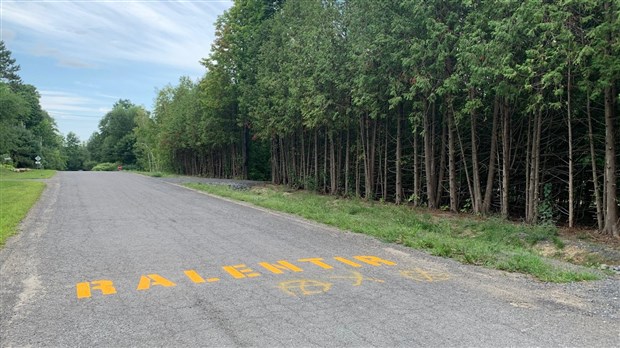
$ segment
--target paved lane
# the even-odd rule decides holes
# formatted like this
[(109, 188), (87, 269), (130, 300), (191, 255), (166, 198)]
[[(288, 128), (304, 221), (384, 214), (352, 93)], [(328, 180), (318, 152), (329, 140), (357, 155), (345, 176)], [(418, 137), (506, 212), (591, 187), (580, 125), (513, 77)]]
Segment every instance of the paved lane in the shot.
[(222, 200), (154, 179), (129, 173), (64, 172), (51, 179), (42, 198), (25, 221), (22, 232), (10, 240), (1, 252), (0, 346), (459, 346), (610, 346), (619, 345), (618, 315), (619, 282), (617, 278), (593, 283), (558, 285), (539, 283), (524, 276), (462, 265), (355, 234), (342, 232), (296, 218)]

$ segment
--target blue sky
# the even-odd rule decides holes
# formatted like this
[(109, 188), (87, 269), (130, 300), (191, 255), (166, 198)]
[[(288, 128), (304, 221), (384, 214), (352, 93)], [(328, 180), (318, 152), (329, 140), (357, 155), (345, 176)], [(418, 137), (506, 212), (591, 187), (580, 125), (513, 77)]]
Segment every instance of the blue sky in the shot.
[(168, 84), (176, 84), (180, 76), (189, 76), (193, 79), (200, 78), (206, 70), (199, 63), (200, 59), (208, 56), (215, 31), (214, 24), (218, 16), (232, 6), (232, 0), (194, 0), (182, 1), (148, 0), (137, 1), (125, 0), (79, 0), (73, 1), (51, 0), (0, 0), (1, 25), (0, 32), (2, 39), (21, 67), (20, 74), (24, 82), (34, 85), (39, 91), (43, 108), (55, 118), (60, 132), (64, 135), (73, 130), (84, 142), (97, 130), (99, 121), (118, 99), (127, 99), (151, 111), (157, 90)]

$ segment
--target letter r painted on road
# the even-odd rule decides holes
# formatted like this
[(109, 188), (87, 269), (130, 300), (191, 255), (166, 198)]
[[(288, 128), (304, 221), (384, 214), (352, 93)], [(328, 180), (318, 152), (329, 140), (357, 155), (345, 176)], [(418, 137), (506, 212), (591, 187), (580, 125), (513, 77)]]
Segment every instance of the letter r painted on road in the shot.
[(111, 280), (96, 280), (96, 281), (76, 283), (76, 287), (77, 299), (84, 298), (90, 298), (92, 294), (91, 295), (91, 290), (100, 290), (103, 295), (108, 295), (117, 293), (115, 289)]

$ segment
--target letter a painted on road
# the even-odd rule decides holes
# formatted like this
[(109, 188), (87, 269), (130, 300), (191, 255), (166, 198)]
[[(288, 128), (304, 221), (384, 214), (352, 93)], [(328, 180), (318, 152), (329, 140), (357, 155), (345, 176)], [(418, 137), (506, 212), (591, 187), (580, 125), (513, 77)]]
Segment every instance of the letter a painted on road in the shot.
[(144, 290), (148, 289), (152, 286), (159, 285), (159, 286), (168, 287), (176, 286), (176, 284), (169, 280), (157, 274), (150, 274), (148, 275), (143, 275), (140, 280), (138, 285), (137, 290)]

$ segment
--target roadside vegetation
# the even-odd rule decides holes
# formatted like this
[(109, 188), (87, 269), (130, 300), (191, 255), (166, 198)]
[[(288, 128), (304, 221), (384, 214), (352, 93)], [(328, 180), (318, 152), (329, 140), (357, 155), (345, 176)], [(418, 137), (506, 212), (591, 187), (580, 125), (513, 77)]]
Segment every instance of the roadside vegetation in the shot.
[(25, 171), (20, 172), (16, 171), (10, 167), (6, 166), (2, 166), (0, 169), (0, 180), (23, 179), (45, 179), (50, 178), (57, 172), (54, 170), (36, 170), (36, 169)]
[(223, 185), (211, 185), (188, 183), (187, 187), (207, 192), (216, 195), (246, 202), (262, 207), (293, 214), (342, 229), (373, 236), (387, 242), (401, 244), (415, 249), (424, 250), (433, 255), (452, 258), (464, 263), (478, 265), (513, 272), (529, 274), (543, 281), (554, 282), (566, 282), (600, 279), (595, 272), (568, 269), (541, 256), (534, 247), (538, 242), (549, 241), (560, 251), (563, 247), (563, 243), (557, 236), (557, 229), (552, 225), (530, 225), (507, 222), (499, 218), (481, 218), (457, 216), (449, 213), (434, 212), (431, 214), (429, 210), (400, 205), (355, 199), (347, 199), (315, 194), (307, 191), (295, 191), (287, 190), (280, 186), (274, 187), (256, 187), (249, 190), (235, 190)]
[(216, 21), (216, 35), (210, 54), (201, 61), (206, 73), (198, 81), (182, 76), (177, 84), (164, 86), (157, 93), (152, 111), (120, 99), (104, 117), (86, 145), (91, 161), (135, 165), (144, 170), (220, 178), (260, 180), (337, 197), (355, 197), (369, 201), (405, 203), (441, 212), (465, 213), (541, 225), (593, 228), (620, 241), (618, 198), (620, 151), (617, 93), (620, 87), (620, 26), (617, 1), (418, 1), (332, 0), (318, 1), (237, 1)]
[(0, 166), (0, 246), (4, 244), (7, 238), (15, 233), (19, 224), (27, 214), (30, 209), (36, 202), (45, 188), (45, 183), (28, 179), (43, 179), (52, 177), (56, 172), (52, 170), (34, 170), (23, 172), (15, 172), (10, 166)]

